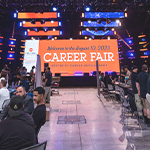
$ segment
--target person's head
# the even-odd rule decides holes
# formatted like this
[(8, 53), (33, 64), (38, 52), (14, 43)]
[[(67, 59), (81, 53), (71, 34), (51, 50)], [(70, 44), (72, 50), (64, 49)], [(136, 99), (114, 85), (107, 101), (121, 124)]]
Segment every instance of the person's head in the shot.
[(24, 87), (23, 86), (19, 86), (16, 90), (16, 95), (19, 95), (24, 98), (26, 95), (26, 91)]
[(0, 81), (0, 88), (6, 87), (7, 83), (7, 81), (5, 79), (1, 78)]
[(34, 89), (33, 93), (33, 97), (34, 103), (38, 103), (37, 104), (44, 102), (44, 96), (45, 92), (44, 88), (40, 87), (38, 87)]
[(109, 77), (112, 78), (112, 73), (111, 74), (110, 72)]
[(126, 71), (128, 71), (128, 66), (126, 64), (124, 67), (125, 72)]
[(50, 71), (50, 67), (47, 67), (46, 70), (48, 73)]
[(8, 66), (6, 63), (4, 66), (5, 69), (9, 67)]
[(101, 73), (101, 76), (104, 76), (104, 73)]
[(132, 66), (132, 71), (137, 73), (138, 71), (138, 67), (136, 66)]
[(35, 69), (35, 66), (32, 66), (32, 69)]
[(23, 67), (22, 70), (25, 70), (27, 68)]
[(142, 67), (142, 71), (147, 72), (148, 72), (148, 66), (145, 64), (143, 64)]
[(21, 81), (23, 81), (27, 78), (24, 76), (22, 76), (20, 77)]
[(105, 76), (108, 76), (108, 72), (105, 72)]
[(22, 114), (23, 106), (23, 98), (21, 96), (17, 95), (18, 96), (13, 96), (10, 101), (8, 113), (10, 116), (20, 116)]

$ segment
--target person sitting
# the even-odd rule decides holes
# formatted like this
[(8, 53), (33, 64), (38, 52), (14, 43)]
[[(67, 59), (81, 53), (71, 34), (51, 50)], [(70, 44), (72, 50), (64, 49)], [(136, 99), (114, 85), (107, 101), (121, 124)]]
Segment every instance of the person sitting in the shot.
[(2, 110), (2, 106), (4, 102), (6, 99), (10, 99), (10, 96), (9, 91), (6, 87), (7, 83), (7, 81), (3, 79), (0, 79), (0, 114)]
[(17, 95), (17, 96), (12, 97), (10, 101), (8, 113), (10, 117), (0, 122), (0, 149), (3, 150), (17, 150), (25, 148), (33, 145), (36, 144), (36, 138), (35, 131), (34, 122), (32, 118), (28, 113), (24, 113), (23, 110), (23, 99), (21, 96)]
[[(34, 105), (33, 100), (30, 96), (26, 94), (25, 88), (23, 86), (19, 86), (16, 90), (16, 95), (21, 95), (19, 96), (23, 97), (23, 101), (24, 107), (23, 111), (31, 115), (34, 109)], [(2, 120), (8, 116), (8, 107), (4, 107), (6, 108), (1, 112), (0, 116), (0, 120)]]
[[(36, 136), (38, 136), (39, 131), (42, 125), (43, 126), (45, 124), (46, 120), (46, 107), (44, 101), (44, 97), (45, 91), (42, 87), (38, 87), (34, 89), (33, 94), (33, 99), (35, 104), (36, 102), (37, 106), (33, 112), (32, 116), (35, 124), (35, 128)], [(38, 144), (38, 139), (37, 142)]]
[(21, 76), (20, 79), (21, 81), (20, 86), (23, 86), (25, 89), (27, 93), (29, 89), (29, 85), (27, 81), (26, 82), (26, 77), (25, 76)]

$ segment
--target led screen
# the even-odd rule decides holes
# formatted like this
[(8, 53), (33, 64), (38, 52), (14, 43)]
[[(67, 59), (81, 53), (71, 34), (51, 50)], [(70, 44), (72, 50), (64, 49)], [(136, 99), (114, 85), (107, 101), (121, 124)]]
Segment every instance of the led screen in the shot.
[[(43, 73), (44, 69), (44, 65), (50, 67), (53, 74), (57, 73), (61, 73), (62, 76), (67, 74), (72, 76), (76, 73), (82, 74), (83, 73), (87, 73), (91, 74), (91, 72), (96, 71), (96, 59), (98, 59), (99, 65), (99, 71), (105, 72), (106, 71), (114, 71), (119, 72), (119, 65), (117, 41), (116, 39), (106, 40), (108, 39), (104, 39), (102, 40), (38, 40), (34, 40), (33, 43), (32, 43), (28, 41), (26, 43), (26, 50), (28, 53), (33, 53), (35, 54), (38, 50), (38, 53), (41, 57), (41, 70)], [(34, 60), (28, 60), (28, 64)], [(35, 44), (39, 44), (39, 47), (33, 45)], [(32, 47), (32, 52), (31, 49), (31, 45)]]

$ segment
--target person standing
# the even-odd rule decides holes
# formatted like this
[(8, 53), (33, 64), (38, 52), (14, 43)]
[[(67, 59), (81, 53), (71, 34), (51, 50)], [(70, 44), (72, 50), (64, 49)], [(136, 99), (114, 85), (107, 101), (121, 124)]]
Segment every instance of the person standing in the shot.
[(6, 119), (1, 121), (0, 124), (0, 150), (17, 150), (25, 148), (33, 145), (36, 144), (36, 139), (34, 123), (32, 117), (27, 113), (23, 112), (23, 99), (20, 95), (12, 97), (10, 102), (9, 107), (8, 113), (10, 117), (9, 117)]
[[(37, 106), (34, 110), (32, 116), (34, 121), (35, 127), (36, 136), (38, 136), (39, 131), (42, 125), (43, 126), (45, 124), (46, 120), (46, 108), (44, 100), (44, 96), (45, 92), (44, 88), (40, 87), (38, 87), (34, 89), (33, 94), (33, 99), (35, 104), (36, 102)], [(38, 144), (38, 139), (37, 142)]]
[(148, 70), (148, 68), (146, 64), (143, 64), (142, 67), (142, 72), (139, 73), (136, 80), (136, 87), (138, 91), (138, 93), (140, 96), (142, 100), (143, 104), (143, 109), (145, 122), (149, 128), (150, 126), (150, 105), (147, 100), (146, 98), (147, 90), (147, 81), (149, 77)]
[(45, 97), (44, 97), (46, 102), (49, 103), (50, 103), (51, 87), (52, 78), (52, 74), (50, 70), (50, 67), (48, 67), (46, 68), (45, 81), (45, 85), (44, 83), (45, 91)]
[(1, 79), (0, 82), (0, 114), (2, 111), (2, 106), (4, 102), (6, 99), (10, 99), (10, 96), (9, 91), (6, 87), (7, 83), (7, 81), (3, 79)]
[(136, 87), (136, 80), (138, 75), (137, 71), (138, 73), (138, 67), (137, 66), (133, 66), (132, 68), (131, 79), (131, 83), (134, 94), (134, 97), (137, 109), (139, 118), (143, 119), (143, 114), (142, 109), (143, 111), (143, 106), (142, 101), (138, 93), (138, 91)]

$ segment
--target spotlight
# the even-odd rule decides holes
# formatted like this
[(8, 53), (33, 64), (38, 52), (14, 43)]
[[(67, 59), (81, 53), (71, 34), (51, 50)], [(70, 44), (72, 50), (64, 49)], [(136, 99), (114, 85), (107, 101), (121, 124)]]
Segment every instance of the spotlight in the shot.
[(98, 28), (95, 28), (95, 32), (99, 31), (98, 30)]
[(110, 40), (110, 36), (108, 36), (107, 39)]
[(86, 11), (90, 11), (90, 7), (86, 7), (85, 9)]
[(63, 23), (59, 22), (59, 26), (62, 26), (62, 24)]
[(132, 44), (132, 40), (129, 40), (128, 43), (131, 44)]
[(13, 45), (14, 45), (14, 41), (10, 41), (10, 44)]
[(38, 30), (39, 29), (35, 28), (35, 31), (38, 32)]
[(147, 40), (144, 38), (142, 38), (142, 42), (145, 42)]
[(13, 54), (9, 54), (8, 57), (11, 58), (13, 57)]
[(106, 32), (107, 30), (107, 28), (105, 28), (104, 27), (103, 32)]
[(101, 24), (101, 20), (99, 19), (97, 19), (97, 23), (100, 24)]
[(45, 32), (49, 29), (45, 27), (44, 30)]
[(51, 23), (54, 23), (53, 19), (52, 21), (51, 19)]
[(24, 35), (27, 35), (27, 31), (26, 32), (25, 30)]
[(116, 23), (120, 23), (120, 20), (116, 20)]
[(17, 13), (14, 13), (14, 18), (17, 18)]
[(88, 20), (88, 23), (91, 23), (91, 20)]
[(62, 35), (62, 31), (60, 31), (60, 35)]
[(57, 11), (57, 8), (55, 7), (53, 7), (53, 11)]
[(35, 20), (33, 19), (32, 18), (31, 24), (35, 24)]
[(19, 26), (20, 24), (20, 28), (22, 26), (22, 22), (20, 22)]
[(41, 21), (41, 24), (44, 24), (45, 22), (45, 20), (43, 18)]
[(110, 19), (106, 19), (106, 24), (110, 24), (111, 22), (111, 20)]
[(147, 52), (144, 52), (144, 55), (147, 55)]
[(134, 53), (130, 53), (130, 56), (133, 57), (134, 55)]

